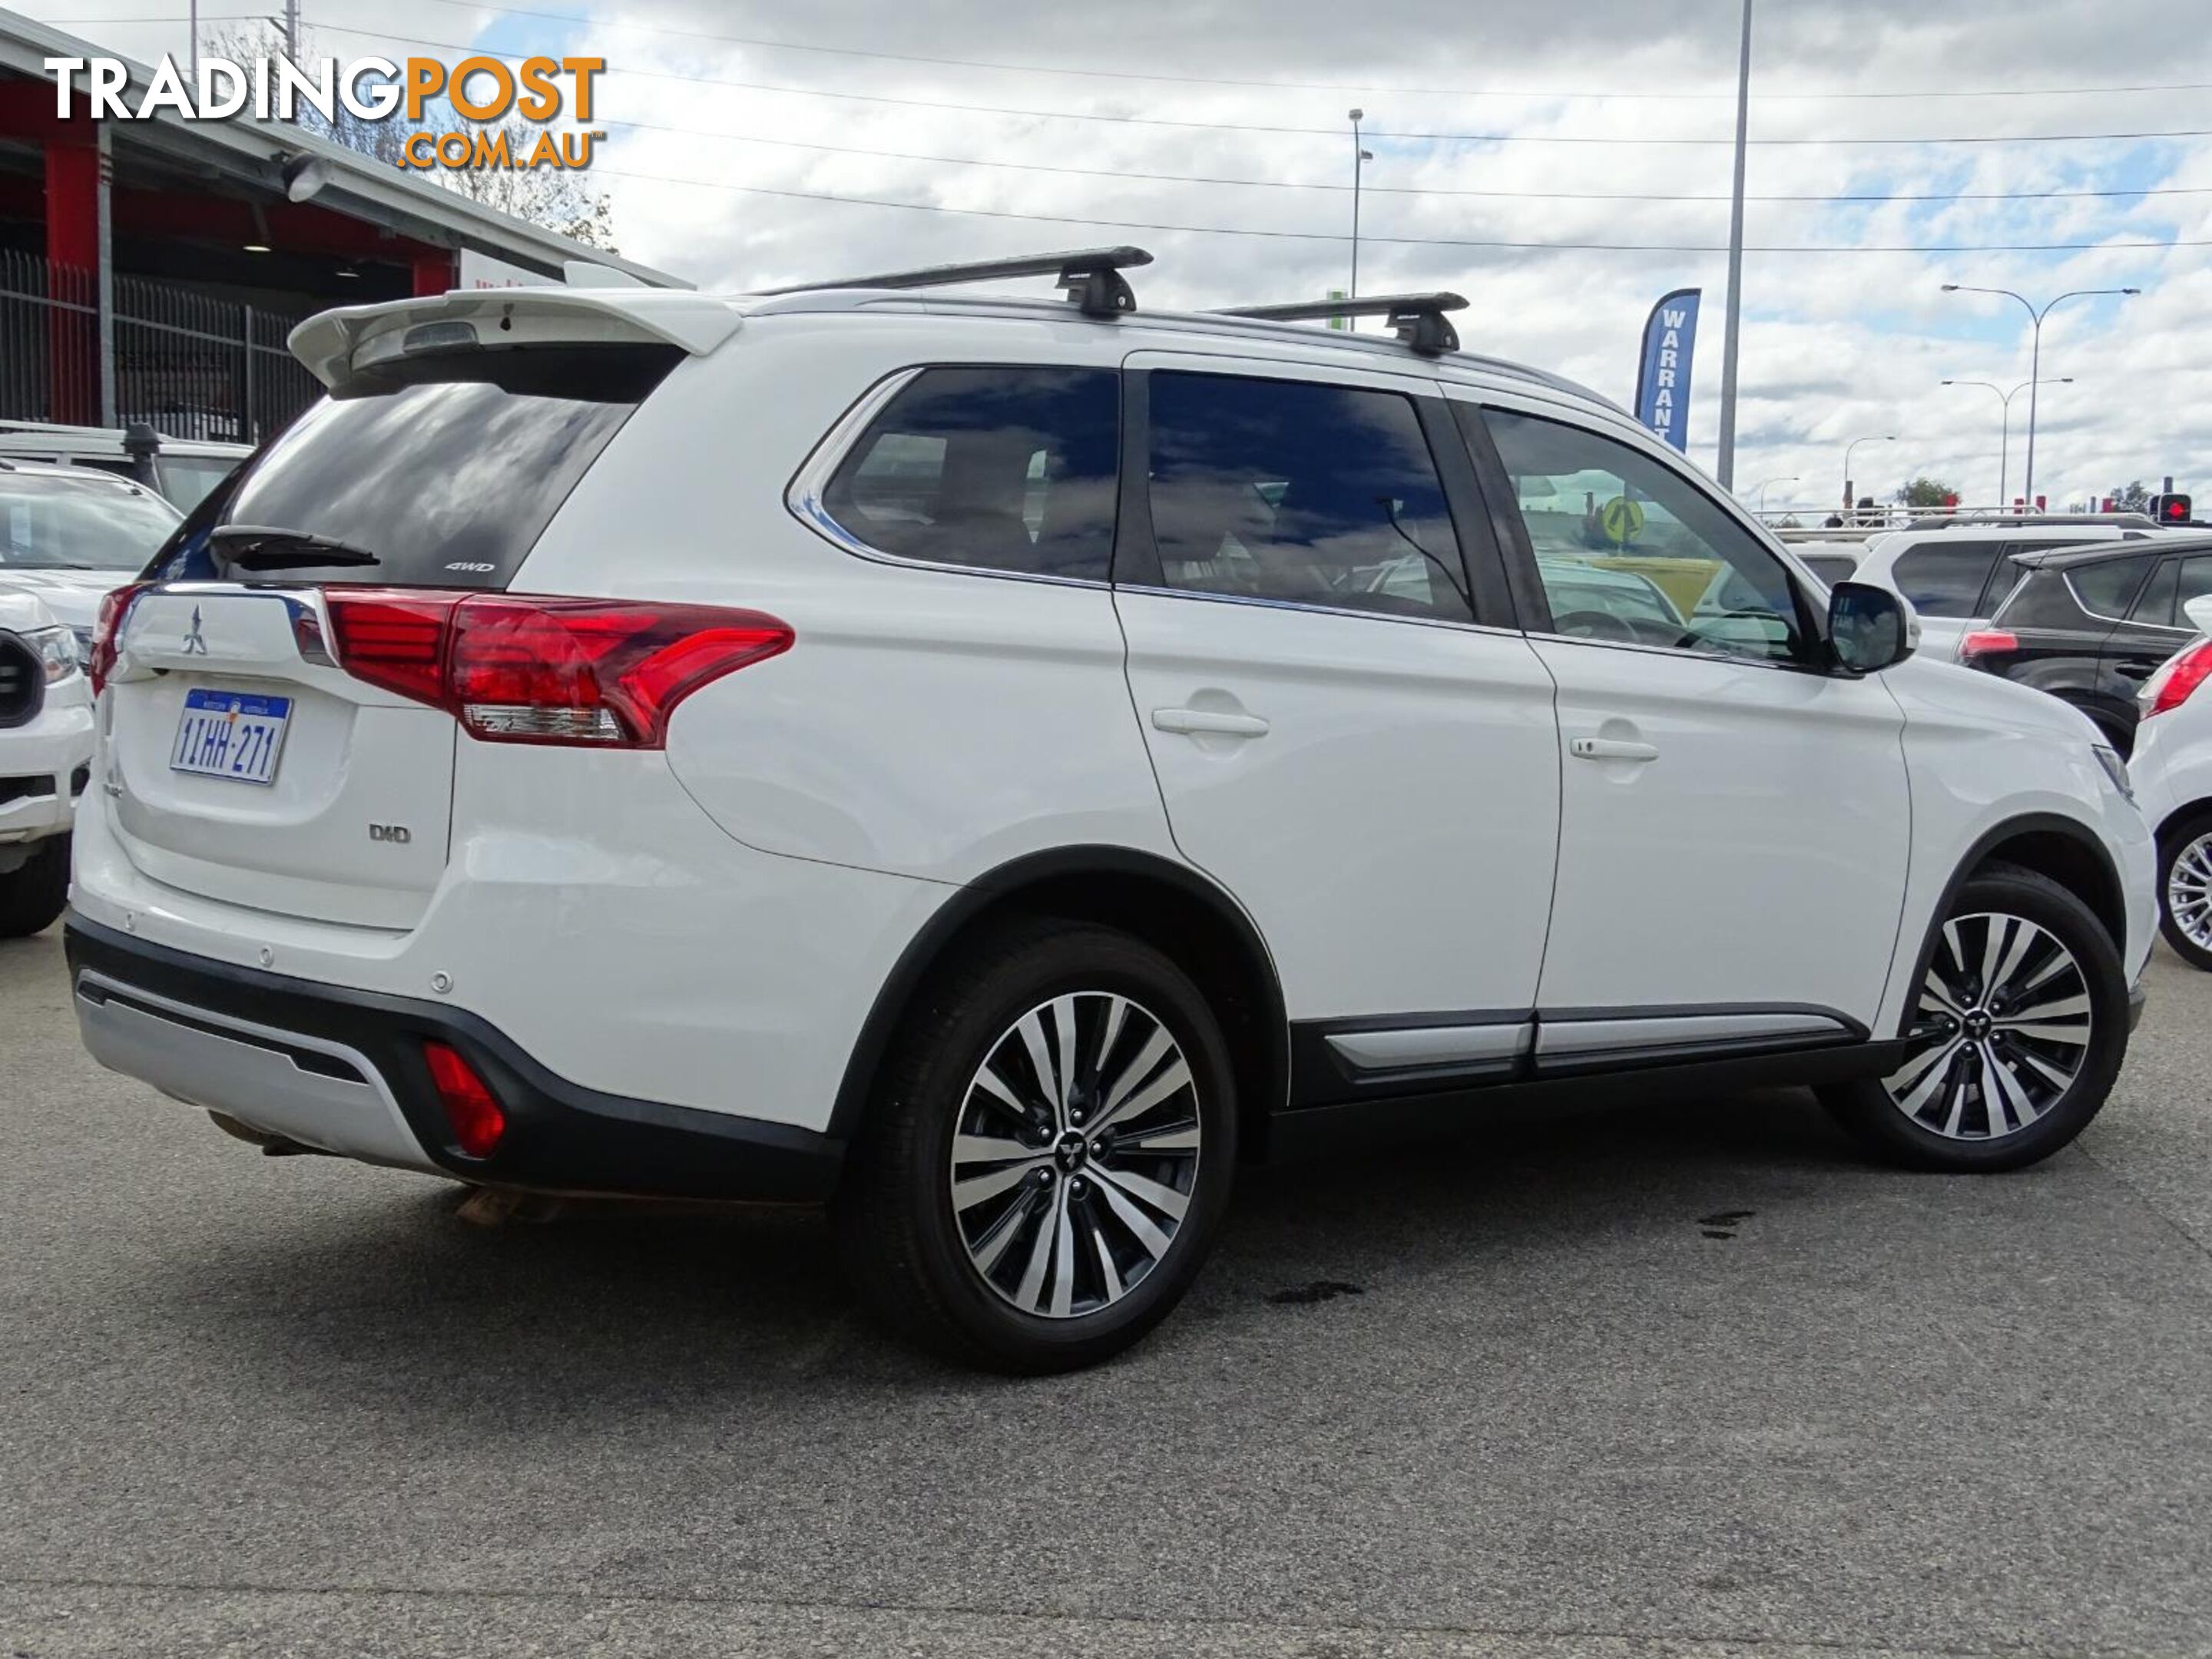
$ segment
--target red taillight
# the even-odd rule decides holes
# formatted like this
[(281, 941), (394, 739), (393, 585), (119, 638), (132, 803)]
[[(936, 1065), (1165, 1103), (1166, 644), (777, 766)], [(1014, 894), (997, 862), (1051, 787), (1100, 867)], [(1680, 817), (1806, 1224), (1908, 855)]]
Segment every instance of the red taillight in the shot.
[(133, 602), (150, 584), (138, 581), (113, 590), (103, 596), (98, 607), (89, 671), (94, 696), (103, 688), (115, 665), (118, 639)]
[(2016, 652), (2020, 647), (2016, 635), (2006, 630), (1990, 629), (1968, 632), (1960, 641), (1957, 651), (1957, 661), (1968, 663), (1981, 656)]
[(505, 1114), (485, 1082), (459, 1052), (440, 1041), (424, 1041), (424, 1056), (456, 1143), (470, 1158), (488, 1158), (499, 1146), (507, 1125)]
[(357, 678), (454, 713), (471, 734), (484, 740), (653, 748), (664, 746), (669, 715), (684, 697), (711, 680), (789, 648), (794, 636), (787, 625), (763, 613), (693, 605), (495, 594), (441, 595), (412, 590), (326, 590), (337, 661)]
[(2143, 719), (2171, 711), (2184, 703), (2198, 686), (2212, 675), (2212, 640), (2191, 647), (2165, 664), (2145, 684), (2139, 695), (2142, 706)]
[(325, 592), (336, 654), (340, 665), (354, 677), (415, 700), (437, 704), (445, 702), (447, 648), (455, 610), (464, 596), (380, 589), (331, 590)]

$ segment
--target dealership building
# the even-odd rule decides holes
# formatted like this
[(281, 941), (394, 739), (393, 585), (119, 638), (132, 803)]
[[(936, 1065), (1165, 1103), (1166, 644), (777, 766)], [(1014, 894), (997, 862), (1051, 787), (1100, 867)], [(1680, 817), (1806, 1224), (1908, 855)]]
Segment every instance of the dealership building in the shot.
[[(314, 395), (313, 381), (283, 348), (290, 328), (316, 310), (485, 284), (581, 280), (684, 287), (678, 279), (490, 210), (415, 174), (287, 125), (242, 117), (198, 121), (165, 108), (142, 120), (91, 119), (80, 89), (64, 118), (46, 58), (113, 56), (68, 34), (0, 9), (0, 420), (113, 426), (142, 421), (172, 436), (256, 442)], [(135, 64), (123, 101), (135, 110), (152, 70)]]

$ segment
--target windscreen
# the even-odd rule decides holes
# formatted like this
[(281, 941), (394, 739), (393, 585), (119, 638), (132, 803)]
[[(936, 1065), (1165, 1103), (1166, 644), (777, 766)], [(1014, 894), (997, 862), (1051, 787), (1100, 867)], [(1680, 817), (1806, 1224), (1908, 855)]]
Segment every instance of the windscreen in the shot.
[(131, 572), (137, 570), (178, 524), (177, 514), (143, 488), (120, 488), (106, 479), (79, 479), (0, 471), (0, 570), (76, 569)]
[[(311, 407), (263, 452), (240, 479), (221, 522), (320, 537), (374, 557), (319, 567), (295, 556), (266, 576), (284, 580), (343, 580), (389, 586), (484, 588), (504, 586), (572, 489), (630, 415), (684, 355), (672, 346), (601, 345), (481, 350), (408, 359), (360, 380)], [(243, 580), (263, 579), (264, 572), (243, 565), (226, 573)]]

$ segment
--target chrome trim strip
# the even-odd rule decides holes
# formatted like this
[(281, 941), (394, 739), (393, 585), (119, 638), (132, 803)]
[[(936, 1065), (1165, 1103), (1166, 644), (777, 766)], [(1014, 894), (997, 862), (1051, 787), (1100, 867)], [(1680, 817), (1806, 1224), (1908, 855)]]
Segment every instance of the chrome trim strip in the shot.
[[(74, 1000), (85, 1046), (104, 1066), (147, 1082), (173, 1099), (231, 1115), (251, 1127), (306, 1146), (373, 1162), (435, 1172), (384, 1080), (366, 1056), (344, 1045), (181, 1003), (86, 969), (76, 981)], [(362, 1082), (304, 1069), (284, 1049), (328, 1054), (353, 1068)], [(236, 1033), (235, 1038), (218, 1035), (210, 1026)]]
[(1698, 1042), (1716, 1042), (1784, 1036), (1826, 1037), (1848, 1034), (1849, 1029), (1840, 1019), (1808, 1012), (1779, 1012), (1678, 1015), (1580, 1019), (1548, 1014), (1540, 1019), (1534, 1052), (1540, 1058)]
[(1338, 1059), (1363, 1072), (1510, 1060), (1528, 1050), (1534, 1026), (1532, 1020), (1491, 1024), (1472, 1024), (1350, 1031), (1329, 1034), (1325, 1040)]

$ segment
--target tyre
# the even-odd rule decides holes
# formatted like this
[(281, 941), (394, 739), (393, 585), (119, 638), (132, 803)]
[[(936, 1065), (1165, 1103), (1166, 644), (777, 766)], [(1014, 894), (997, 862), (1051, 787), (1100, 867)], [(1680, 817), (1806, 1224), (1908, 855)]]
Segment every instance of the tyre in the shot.
[(2080, 900), (2045, 876), (2010, 866), (1993, 865), (1964, 884), (1930, 943), (1913, 1012), (1909, 1058), (1889, 1077), (1828, 1086), (1820, 1091), (1824, 1105), (1872, 1152), (1907, 1167), (1942, 1171), (2001, 1171), (2031, 1165), (2070, 1143), (2102, 1107), (2125, 1054), (2129, 1019), (2127, 986), (2115, 945), (2096, 917)]
[(1196, 1275), (1218, 1231), (1237, 1162), (1237, 1104), (1226, 1045), (1203, 994), (1167, 956), (1133, 938), (1098, 926), (1034, 919), (998, 927), (946, 963), (923, 988), (879, 1074), (866, 1129), (853, 1151), (832, 1213), (847, 1273), (862, 1301), (880, 1322), (950, 1359), (1003, 1371), (1044, 1374), (1096, 1363), (1133, 1344), (1170, 1311)]
[(2175, 827), (2160, 839), (2158, 887), (2161, 931), (2175, 952), (2196, 969), (2212, 971), (2212, 812), (2203, 812)]
[(28, 937), (46, 928), (60, 916), (66, 906), (70, 868), (70, 837), (63, 834), (36, 843), (26, 862), (0, 877), (0, 939)]

